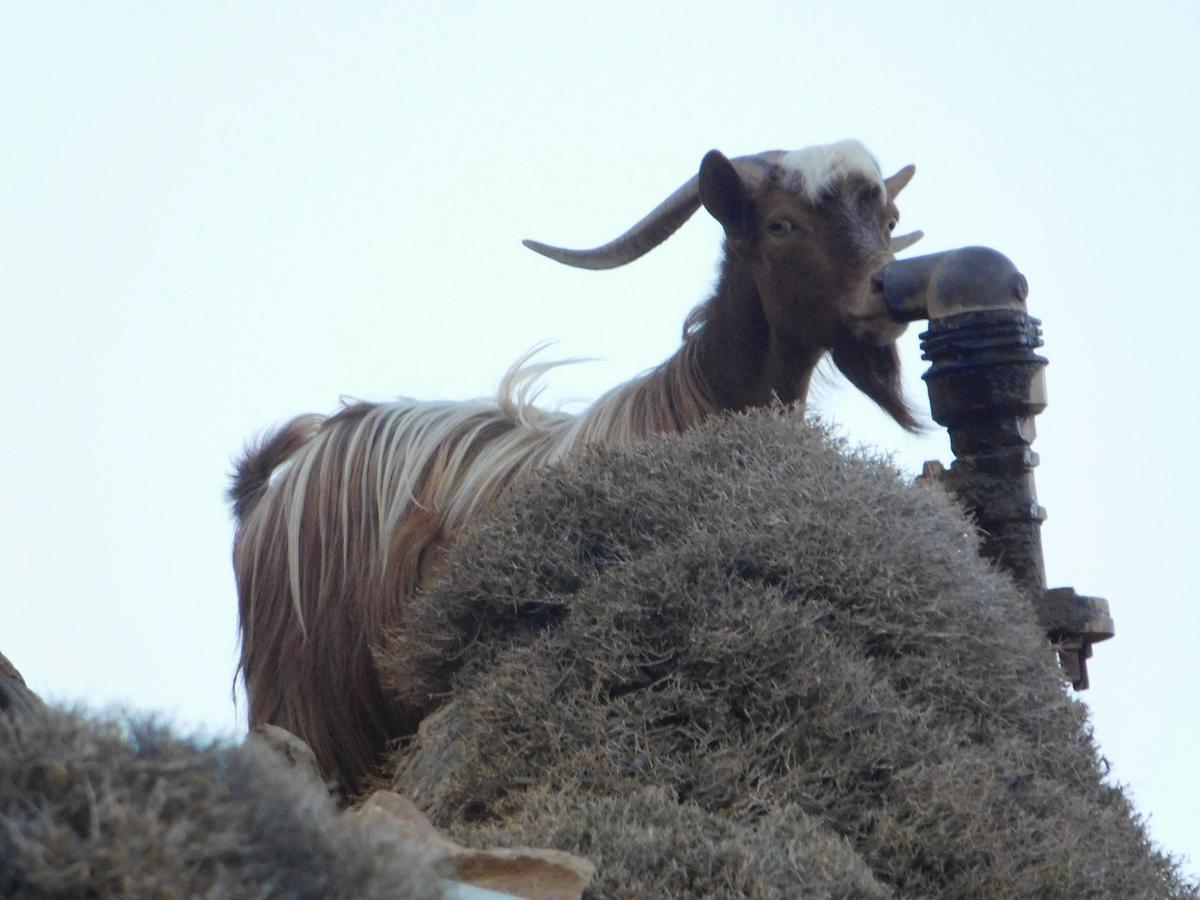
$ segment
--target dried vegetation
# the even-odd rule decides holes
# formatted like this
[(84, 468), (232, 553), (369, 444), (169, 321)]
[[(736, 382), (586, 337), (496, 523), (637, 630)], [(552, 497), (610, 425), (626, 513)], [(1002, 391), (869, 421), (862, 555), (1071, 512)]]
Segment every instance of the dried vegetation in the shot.
[[(724, 418), (681, 436), (584, 456), (517, 489), (457, 545), (437, 582), (414, 603), (405, 630), (384, 642), (383, 669), (403, 700), (430, 712), (419, 737), (395, 752), (393, 785), (427, 810), (436, 826), (464, 845), (552, 847), (584, 856), (597, 865), (590, 897), (972, 897), (1197, 897), (1170, 859), (1152, 846), (1122, 790), (1105, 782), (1083, 708), (1064, 688), (1028, 605), (1008, 580), (979, 559), (973, 531), (941, 491), (911, 486), (884, 462), (839, 445), (821, 429), (773, 412)], [(178, 739), (151, 722), (98, 720), (36, 705), (0, 715), (0, 897), (438, 896), (432, 863), (388, 832), (339, 816), (326, 792), (256, 750)]]
[(822, 430), (780, 413), (735, 416), (630, 449), (598, 452), (547, 472), (508, 499), (457, 546), (438, 581), (414, 603), (404, 632), (390, 637), (383, 669), (406, 701), (439, 712), (394, 759), (395, 786), (428, 810), (434, 823), (464, 843), (551, 846), (586, 856), (597, 865), (596, 897), (1195, 897), (1170, 860), (1153, 848), (1123, 792), (1105, 782), (1083, 707), (1066, 691), (1026, 601), (977, 555), (976, 536), (942, 491), (908, 485), (886, 462), (841, 447)]
[(339, 816), (327, 791), (284, 767), (263, 748), (179, 739), (152, 721), (102, 720), (49, 708), (40, 714), (0, 719), (0, 898), (102, 898), (399, 897), (431, 900), (442, 896), (430, 859), (384, 829), (362, 827)]

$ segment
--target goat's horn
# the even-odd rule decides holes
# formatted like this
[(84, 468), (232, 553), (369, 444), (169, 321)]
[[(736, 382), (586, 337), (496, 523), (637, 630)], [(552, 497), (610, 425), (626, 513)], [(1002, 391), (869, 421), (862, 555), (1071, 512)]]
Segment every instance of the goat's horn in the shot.
[[(615, 268), (636, 260), (663, 242), (688, 220), (700, 208), (699, 177), (695, 175), (658, 206), (623, 234), (609, 243), (588, 250), (575, 250), (557, 247), (530, 240), (523, 240), (524, 246), (556, 261), (574, 267), (597, 270)], [(745, 177), (750, 166), (766, 167), (782, 155), (782, 151), (770, 151), (732, 159), (733, 164), (748, 164), (739, 167)]]
[(575, 250), (557, 247), (530, 240), (523, 240), (524, 246), (558, 262), (575, 267), (598, 270), (619, 267), (640, 257), (664, 241), (688, 220), (700, 206), (698, 176), (694, 176), (625, 233), (607, 244), (589, 250)]
[(900, 192), (911, 180), (915, 173), (915, 165), (909, 164), (893, 175), (884, 180), (887, 191), (887, 197), (889, 201), (894, 201), (896, 197)]
[(892, 237), (890, 243), (889, 248), (892, 253), (897, 253), (915, 244), (924, 236), (923, 232), (918, 230), (904, 235)]

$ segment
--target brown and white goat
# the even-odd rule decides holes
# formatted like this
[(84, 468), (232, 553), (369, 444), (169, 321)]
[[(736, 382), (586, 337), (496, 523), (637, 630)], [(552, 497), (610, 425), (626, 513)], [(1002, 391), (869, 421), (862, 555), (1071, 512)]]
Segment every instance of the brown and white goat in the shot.
[(655, 433), (682, 431), (715, 412), (805, 399), (814, 369), (827, 352), (846, 377), (907, 429), (916, 425), (901, 395), (895, 341), (904, 328), (887, 316), (877, 275), (895, 252), (921, 236), (891, 237), (899, 214), (893, 200), (915, 171), (911, 165), (885, 180), (874, 158), (855, 140), (790, 152), (776, 151), (730, 160), (715, 150), (706, 155), (697, 174), (622, 237), (591, 251), (570, 251), (531, 242), (527, 246), (561, 262), (585, 268), (610, 268), (630, 262), (663, 242), (702, 205), (722, 224), (727, 240), (715, 292), (686, 318), (681, 348), (660, 366), (610, 391), (578, 416), (530, 406), (520, 389), (540, 367), (514, 368), (505, 379), (497, 401), (354, 403), (329, 416), (301, 415), (244, 455), (229, 491), (238, 523), (234, 552), (241, 630), (240, 672), (245, 677), (251, 726), (272, 722), (309, 742), (323, 769), (351, 793), (359, 789), (389, 740), (414, 732), (420, 711), (406, 708), (380, 685), (371, 648), (387, 628), (401, 623), (406, 601), (428, 576), (453, 537), (512, 483), (586, 445), (628, 443)]

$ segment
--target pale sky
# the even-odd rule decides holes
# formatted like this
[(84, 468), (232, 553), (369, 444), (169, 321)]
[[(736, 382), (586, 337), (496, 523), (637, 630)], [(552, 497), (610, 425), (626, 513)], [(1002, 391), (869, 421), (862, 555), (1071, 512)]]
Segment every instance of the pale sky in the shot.
[[(1049, 582), (1110, 599), (1119, 635), (1096, 649), (1086, 701), (1113, 778), (1127, 786), (1157, 842), (1200, 862), (1200, 791), (1193, 766), (1200, 735), (1193, 643), (1200, 636), (1196, 560), (1196, 249), (1200, 6), (1192, 2), (1106, 3), (753, 3), (683, 3), (345, 4), (0, 4), (0, 351), (3, 400), (0, 647), (46, 699), (161, 712), (182, 728), (237, 735), (245, 726), (229, 695), (237, 635), (230, 557), (232, 525), (222, 497), (232, 459), (248, 437), (299, 412), (333, 410), (340, 396), (462, 398), (491, 393), (508, 364), (539, 340), (558, 341), (550, 355), (598, 360), (551, 373), (545, 400), (589, 399), (671, 354), (687, 311), (707, 295), (719, 251), (720, 228), (703, 214), (642, 261), (608, 274), (562, 268), (520, 247), (522, 237), (586, 247), (614, 237), (694, 173), (708, 148), (737, 154), (859, 137), (891, 172), (912, 161), (919, 174), (901, 198), (902, 226), (928, 235), (910, 254), (984, 243), (1007, 253), (1030, 279), (1030, 312), (1044, 320), (1050, 407), (1038, 420), (1038, 493), (1050, 516), (1043, 530)], [(913, 474), (925, 459), (952, 459), (942, 431), (914, 439), (833, 377), (812, 401), (854, 441), (882, 449)], [(911, 398), (927, 410), (915, 326), (901, 343)]]

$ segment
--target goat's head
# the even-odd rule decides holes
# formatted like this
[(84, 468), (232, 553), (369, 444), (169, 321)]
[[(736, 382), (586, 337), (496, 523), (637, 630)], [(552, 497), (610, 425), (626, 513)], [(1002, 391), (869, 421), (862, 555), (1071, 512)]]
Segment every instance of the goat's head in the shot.
[(728, 252), (749, 268), (770, 328), (785, 341), (833, 350), (846, 339), (873, 345), (891, 344), (905, 328), (891, 319), (884, 304), (879, 273), (895, 254), (892, 234), (899, 217), (894, 196), (915, 171), (911, 166), (885, 181), (873, 159), (859, 143), (848, 141), (836, 145), (756, 156), (770, 165), (759, 177), (745, 178), (734, 164), (716, 150), (705, 156), (697, 179), (700, 202), (726, 230)]
[(830, 351), (839, 370), (907, 428), (916, 426), (899, 393), (898, 363), (893, 345), (906, 326), (891, 319), (883, 299), (881, 272), (897, 252), (920, 239), (920, 231), (899, 238), (893, 234), (899, 215), (894, 199), (916, 170), (910, 165), (885, 180), (875, 159), (858, 141), (849, 140), (795, 151), (772, 151), (730, 160), (715, 149), (704, 156), (699, 173), (621, 237), (593, 250), (573, 251), (526, 241), (528, 247), (565, 264), (594, 269), (612, 268), (633, 261), (666, 239), (702, 205), (726, 230), (726, 251), (722, 279), (746, 284), (747, 291), (734, 288), (738, 302), (757, 306), (743, 312), (761, 322), (773, 352), (810, 368), (824, 351)]

